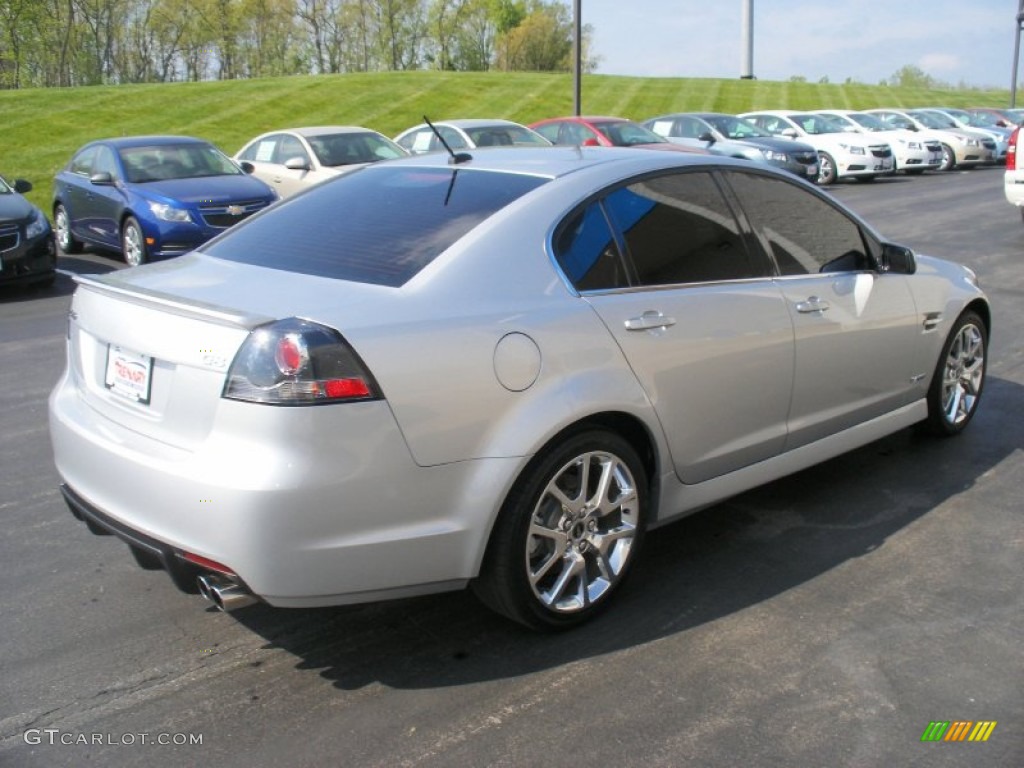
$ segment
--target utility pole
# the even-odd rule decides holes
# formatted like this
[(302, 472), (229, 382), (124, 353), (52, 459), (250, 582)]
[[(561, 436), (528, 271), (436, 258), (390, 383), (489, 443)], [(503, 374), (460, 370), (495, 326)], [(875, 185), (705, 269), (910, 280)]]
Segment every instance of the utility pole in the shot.
[(1012, 71), (1012, 79), (1010, 89), (1010, 108), (1015, 108), (1016, 102), (1017, 81), (1021, 33), (1022, 24), (1024, 24), (1024, 0), (1019, 0), (1019, 6), (1016, 18), (1015, 43)]
[[(742, 4), (741, 31), (741, 52), (742, 58), (740, 79), (754, 79), (753, 68), (753, 0), (741, 0)], [(1024, 11), (1024, 0), (1021, 0), (1021, 6)]]
[[(574, 0), (574, 116), (581, 116), (581, 84), (582, 50), (581, 0)], [(1021, 0), (1022, 8), (1024, 8), (1024, 0)]]

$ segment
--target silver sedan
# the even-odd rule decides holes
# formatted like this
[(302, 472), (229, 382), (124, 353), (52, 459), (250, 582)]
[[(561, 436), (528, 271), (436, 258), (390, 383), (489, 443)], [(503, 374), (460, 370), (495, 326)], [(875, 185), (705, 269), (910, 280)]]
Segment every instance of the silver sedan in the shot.
[(917, 423), (940, 435), (956, 435), (969, 423), (983, 394), (990, 307), (971, 270), (889, 243), (835, 200), (787, 174), (729, 158), (575, 147), (426, 156), (367, 166), (278, 204), (178, 260), (79, 280), (69, 318), (67, 366), (50, 399), (51, 436), (64, 495), (76, 517), (127, 542), (142, 566), (166, 568), (177, 584), (232, 610), (259, 600), (274, 606), (321, 606), (472, 587), (488, 605), (516, 621), (544, 629), (573, 626), (606, 606), (637, 558), (646, 530)]

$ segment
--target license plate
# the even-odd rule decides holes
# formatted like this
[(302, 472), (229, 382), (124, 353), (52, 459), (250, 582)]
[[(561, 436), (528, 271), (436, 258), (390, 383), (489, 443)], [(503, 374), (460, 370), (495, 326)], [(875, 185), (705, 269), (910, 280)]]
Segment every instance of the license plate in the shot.
[(122, 348), (111, 344), (108, 349), (105, 379), (105, 386), (114, 393), (140, 404), (148, 404), (150, 400), (150, 391), (152, 368), (152, 358)]

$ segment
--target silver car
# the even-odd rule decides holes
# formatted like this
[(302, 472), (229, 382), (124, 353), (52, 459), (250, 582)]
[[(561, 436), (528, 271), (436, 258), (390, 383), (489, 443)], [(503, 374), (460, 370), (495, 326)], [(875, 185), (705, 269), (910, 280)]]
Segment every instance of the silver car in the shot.
[(280, 203), (180, 259), (102, 276), (79, 277), (69, 314), (67, 365), (48, 403), (55, 460), (69, 508), (93, 530), (120, 535), (145, 567), (164, 567), (182, 589), (201, 592), (226, 610), (260, 600), (273, 606), (323, 606), (473, 587), (488, 606), (537, 629), (571, 627), (605, 607), (637, 558), (646, 530), (920, 422), (942, 435), (958, 434), (971, 420), (983, 390), (991, 309), (971, 270), (890, 244), (834, 199), (781, 171), (728, 158), (607, 148), (496, 149), (456, 158), (434, 154), (367, 166)]

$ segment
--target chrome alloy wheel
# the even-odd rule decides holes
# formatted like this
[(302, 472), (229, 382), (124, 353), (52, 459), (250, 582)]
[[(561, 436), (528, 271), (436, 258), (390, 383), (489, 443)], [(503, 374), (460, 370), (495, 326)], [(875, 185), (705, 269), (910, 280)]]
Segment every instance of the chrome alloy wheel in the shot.
[(974, 323), (966, 323), (959, 330), (949, 346), (943, 373), (941, 396), (941, 405), (944, 418), (949, 425), (956, 426), (966, 421), (974, 410), (983, 385), (985, 360), (985, 345), (983, 332)]
[(640, 516), (640, 503), (633, 474), (623, 460), (609, 452), (593, 451), (585, 453), (570, 461), (555, 473), (540, 495), (531, 517), (527, 538), (526, 563), (529, 584), (535, 596), (548, 608), (558, 613), (572, 613), (587, 609), (613, 587), (622, 576), (629, 561)]

